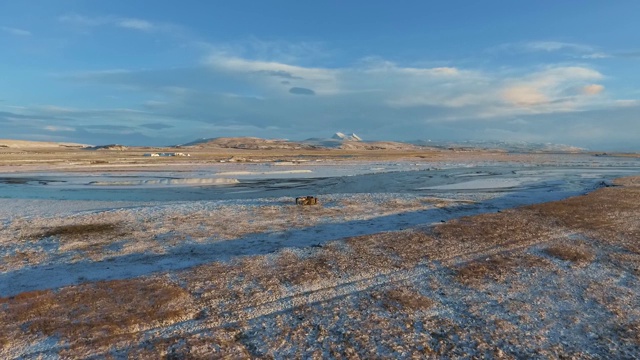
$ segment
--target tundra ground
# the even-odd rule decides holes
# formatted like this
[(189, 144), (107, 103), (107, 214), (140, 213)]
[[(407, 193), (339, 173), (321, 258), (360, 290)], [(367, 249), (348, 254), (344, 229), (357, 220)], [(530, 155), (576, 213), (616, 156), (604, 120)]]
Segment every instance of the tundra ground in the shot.
[[(272, 254), (239, 257), (174, 271), (110, 281), (88, 282), (56, 289), (23, 292), (0, 299), (0, 355), (6, 358), (29, 357), (76, 357), (195, 358), (203, 357), (270, 358), (468, 357), (522, 358), (526, 357), (629, 358), (640, 357), (640, 177), (620, 179), (616, 186), (599, 189), (583, 196), (396, 231), (336, 240), (315, 247), (284, 249)], [(95, 219), (74, 225), (61, 218), (44, 227), (32, 227), (27, 223), (9, 224), (1, 229), (20, 242), (56, 241), (63, 257), (64, 249), (88, 256), (103, 256), (110, 240), (127, 237), (130, 223)], [(194, 217), (191, 238), (198, 239), (198, 217)], [(317, 218), (332, 216), (330, 208), (318, 209)], [(282, 226), (276, 221), (286, 215), (276, 210), (272, 227)], [(43, 255), (36, 253), (32, 259), (27, 253), (23, 261), (41, 261)], [(419, 201), (405, 206), (433, 206), (433, 202)], [(4, 267), (18, 267), (19, 260), (3, 261)], [(251, 211), (275, 211), (260, 207)], [(107, 239), (94, 244), (89, 239)], [(157, 242), (176, 241), (166, 238)], [(222, 227), (221, 223), (206, 226)]]

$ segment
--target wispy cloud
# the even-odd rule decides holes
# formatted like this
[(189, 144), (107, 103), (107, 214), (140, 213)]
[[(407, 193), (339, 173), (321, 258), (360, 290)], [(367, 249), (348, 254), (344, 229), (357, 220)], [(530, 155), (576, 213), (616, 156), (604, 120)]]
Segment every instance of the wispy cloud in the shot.
[(147, 32), (165, 32), (179, 34), (185, 31), (182, 27), (168, 23), (154, 22), (143, 19), (126, 17), (110, 16), (94, 16), (94, 17), (78, 14), (67, 14), (62, 16), (58, 17), (58, 21), (72, 25), (86, 27), (110, 26), (113, 27), (138, 31)]
[[(532, 73), (525, 76), (506, 80), (502, 93), (502, 99), (508, 104), (521, 108), (525, 108), (529, 111), (540, 112), (546, 112), (578, 110), (589, 104), (589, 100), (580, 95), (595, 95), (601, 92), (604, 86), (596, 84), (583, 84), (590, 81), (603, 79), (603, 75), (595, 70), (584, 67), (573, 66), (571, 67), (553, 67)], [(580, 90), (575, 91), (576, 87)]]
[(44, 129), (51, 132), (64, 132), (75, 131), (76, 129), (72, 127), (48, 125), (49, 126), (45, 126)]
[(160, 130), (167, 129), (175, 127), (175, 126), (169, 124), (163, 123), (144, 123), (146, 124), (142, 124), (139, 126), (149, 129), (156, 130)]
[(157, 27), (149, 21), (139, 19), (129, 18), (123, 18), (125, 19), (120, 19), (116, 21), (116, 25), (123, 28), (133, 29), (143, 31), (152, 31)]
[(634, 99), (621, 99), (615, 101), (615, 105), (622, 107), (631, 107), (640, 106), (640, 100)]
[(22, 29), (12, 27), (8, 27), (2, 26), (0, 28), (3, 32), (8, 33), (12, 35), (19, 36), (31, 36), (32, 34), (30, 31)]
[(530, 42), (525, 42), (520, 44), (521, 48), (528, 51), (542, 51), (551, 52), (565, 50), (569, 50), (577, 52), (592, 52), (595, 50), (592, 46), (581, 44), (564, 42), (552, 41), (534, 41)]
[(328, 58), (332, 55), (333, 50), (328, 48), (321, 42), (308, 41), (292, 42), (260, 39), (252, 36), (242, 39), (233, 41), (233, 42), (220, 43), (198, 42), (203, 51), (225, 57), (236, 57), (246, 59), (292, 64), (314, 63)]
[(355, 127), (420, 127), (427, 123), (431, 124), (472, 119), (477, 122), (491, 121), (535, 114), (554, 114), (590, 110), (614, 105), (604, 92), (605, 75), (587, 66), (552, 66), (494, 71), (454, 67), (407, 66), (378, 58), (368, 58), (346, 67), (335, 68), (304, 66), (267, 59), (252, 59), (233, 54), (215, 51), (203, 58), (201, 67), (148, 71), (108, 71), (73, 74), (66, 79), (88, 83), (112, 85), (146, 94), (152, 99), (139, 104), (153, 116), (214, 124), (218, 126), (251, 126), (264, 128), (267, 124), (281, 128), (288, 127), (292, 132), (309, 131), (317, 124), (324, 126), (339, 125), (345, 118)]
[[(611, 85), (614, 78), (605, 76), (605, 71), (584, 61), (569, 63), (555, 56), (556, 63), (491, 68), (466, 66), (460, 63), (404, 63), (374, 56), (363, 58), (341, 66), (326, 66), (327, 62), (313, 59), (321, 44), (291, 44), (251, 40), (228, 45), (203, 44), (198, 50), (202, 52), (192, 66), (149, 70), (115, 69), (58, 74), (56, 80), (64, 82), (81, 82), (83, 86), (114, 90), (122, 98), (130, 99), (127, 109), (90, 109), (55, 107), (29, 107), (31, 115), (71, 120), (59, 126), (75, 127), (77, 133), (138, 135), (200, 137), (209, 130), (213, 134), (277, 137), (321, 136), (348, 123), (351, 129), (363, 134), (391, 134), (399, 138), (419, 138), (421, 132), (439, 131), (447, 135), (469, 124), (468, 129), (493, 129), (493, 134), (525, 138), (549, 136), (539, 124), (561, 115), (572, 114), (578, 118), (582, 113), (610, 109), (633, 108), (632, 102), (616, 101)], [(84, 26), (105, 26), (149, 33), (160, 31), (161, 24), (141, 19), (112, 17), (92, 18), (75, 15), (60, 20)], [(573, 59), (598, 53), (599, 49), (586, 45), (547, 41), (519, 43), (509, 51), (569, 54)], [(536, 60), (548, 58), (535, 56)]]
[(574, 58), (591, 59), (602, 59), (611, 57), (613, 55), (604, 52), (595, 46), (585, 44), (557, 41), (529, 41), (527, 42), (509, 43), (500, 45), (492, 48), (489, 50), (502, 52), (504, 51), (512, 53), (551, 53), (564, 54)]
[(586, 85), (581, 88), (582, 93), (588, 95), (596, 95), (600, 93), (604, 90), (604, 86), (603, 86), (599, 84), (589, 84), (591, 85)]
[(113, 21), (113, 18), (103, 17), (93, 17), (85, 16), (78, 14), (68, 14), (57, 17), (59, 22), (82, 26), (97, 26), (107, 24)]
[(582, 58), (587, 59), (602, 59), (614, 57), (610, 54), (609, 54), (601, 52), (595, 52), (593, 53), (582, 55)]

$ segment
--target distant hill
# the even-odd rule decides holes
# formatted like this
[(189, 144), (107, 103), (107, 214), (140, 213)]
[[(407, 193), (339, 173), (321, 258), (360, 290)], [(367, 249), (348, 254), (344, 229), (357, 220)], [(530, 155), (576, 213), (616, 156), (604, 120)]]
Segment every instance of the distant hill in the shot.
[(494, 141), (472, 140), (455, 142), (443, 141), (417, 140), (410, 143), (421, 146), (427, 146), (436, 148), (453, 149), (464, 150), (462, 149), (475, 150), (501, 150), (511, 152), (544, 153), (551, 153), (555, 152), (566, 153), (578, 153), (586, 151), (587, 149), (569, 145), (548, 143), (536, 143), (521, 141)]
[(0, 139), (0, 147), (9, 148), (82, 148), (89, 147), (90, 145), (74, 143), (58, 142), (27, 141), (25, 140)]
[(308, 149), (317, 148), (314, 145), (280, 139), (265, 139), (253, 137), (221, 137), (219, 138), (204, 138), (189, 143), (178, 145), (181, 147), (208, 148), (230, 148), (237, 149), (260, 150), (286, 149), (290, 149), (294, 150), (299, 149)]
[(291, 141), (283, 139), (265, 139), (253, 137), (233, 137), (205, 138), (179, 145), (179, 147), (207, 149), (208, 148), (225, 148), (255, 150), (289, 149), (293, 150), (302, 149), (334, 149), (357, 150), (414, 150), (422, 148), (420, 145), (399, 142), (385, 141), (366, 141), (355, 134), (348, 135), (338, 132), (330, 138), (311, 138), (300, 141)]
[(312, 138), (302, 141), (302, 143), (320, 147), (353, 150), (413, 150), (422, 148), (420, 145), (399, 142), (387, 141), (366, 141), (357, 135), (353, 133), (350, 135), (346, 135), (340, 132), (336, 132), (331, 138)]
[[(364, 140), (356, 134), (345, 135), (344, 133), (338, 132), (329, 138), (311, 138), (300, 141), (292, 141), (284, 139), (266, 139), (254, 137), (230, 137), (204, 138), (176, 146), (181, 147), (205, 149), (225, 149), (270, 150), (282, 149), (289, 150), (332, 149), (357, 150), (418, 150), (427, 148), (463, 151), (487, 150), (523, 153), (579, 153), (587, 151), (586, 149), (569, 145), (548, 143), (536, 143), (520, 141), (482, 141), (478, 140), (460, 141), (441, 141), (419, 140), (408, 142), (382, 141), (372, 141)], [(94, 146), (75, 143), (31, 141), (22, 140), (0, 139), (0, 148), (34, 149), (39, 148), (79, 148), (89, 150), (118, 151), (129, 150), (127, 146), (116, 144)]]
[(340, 149), (359, 150), (415, 150), (422, 149), (425, 147), (412, 144), (400, 142), (384, 141), (369, 141), (365, 142), (361, 141), (344, 141), (339, 147)]

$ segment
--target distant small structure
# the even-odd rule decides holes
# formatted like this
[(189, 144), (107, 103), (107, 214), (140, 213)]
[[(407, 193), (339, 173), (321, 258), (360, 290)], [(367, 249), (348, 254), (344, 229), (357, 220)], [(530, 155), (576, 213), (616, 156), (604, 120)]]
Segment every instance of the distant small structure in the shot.
[(296, 197), (295, 202), (298, 205), (316, 205), (318, 204), (318, 200), (316, 197), (310, 196), (304, 196), (302, 197)]
[(178, 152), (180, 153), (146, 153), (142, 156), (149, 157), (173, 157), (177, 156), (188, 157), (191, 155), (187, 153), (182, 153)]

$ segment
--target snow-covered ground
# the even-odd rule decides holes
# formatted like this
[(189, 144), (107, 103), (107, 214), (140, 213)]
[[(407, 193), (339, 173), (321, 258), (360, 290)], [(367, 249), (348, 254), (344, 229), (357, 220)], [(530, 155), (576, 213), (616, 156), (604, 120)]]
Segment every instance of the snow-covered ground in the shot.
[[(559, 199), (589, 191), (606, 184), (612, 178), (640, 173), (640, 162), (633, 159), (624, 160), (559, 156), (554, 162), (543, 164), (411, 162), (366, 162), (314, 163), (275, 167), (268, 164), (218, 164), (180, 172), (13, 173), (0, 176), (0, 257), (5, 259), (0, 270), (0, 295), (5, 296), (24, 291), (56, 287), (87, 281), (134, 277), (160, 271), (181, 269), (242, 255), (268, 254), (283, 248), (319, 245), (331, 240), (426, 225), (459, 217)], [(93, 234), (91, 240), (80, 239), (70, 245), (52, 237), (15, 242), (15, 237), (35, 236), (53, 227), (97, 222), (116, 224), (123, 234)], [(321, 207), (303, 210), (293, 205), (293, 197), (313, 194), (321, 199)], [(26, 222), (34, 234), (27, 234)]]
[[(203, 356), (211, 356), (213, 345), (231, 335), (230, 345), (246, 348), (255, 357), (345, 357), (350, 351), (367, 357), (409, 358), (409, 354), (471, 354), (500, 357), (500, 350), (516, 357), (547, 357), (565, 353), (638, 355), (638, 351), (623, 341), (633, 341), (638, 308), (635, 243), (625, 243), (638, 230), (636, 190), (628, 189), (623, 196), (607, 197), (626, 188), (610, 188), (568, 200), (568, 205), (507, 210), (518, 206), (561, 199), (611, 185), (613, 178), (640, 174), (639, 160), (568, 155), (527, 162), (464, 162), (350, 161), (291, 164), (216, 164), (162, 171), (22, 172), (0, 173), (0, 310), (0, 357), (92, 357), (106, 352), (118, 357), (145, 357), (132, 351), (152, 351), (147, 357), (173, 352), (161, 346), (201, 348)], [(565, 259), (550, 250), (573, 246), (587, 261)], [(319, 206), (295, 206), (293, 197), (314, 194), (321, 201)], [(607, 298), (612, 288), (620, 302)], [(450, 220), (485, 213), (479, 217)]]

